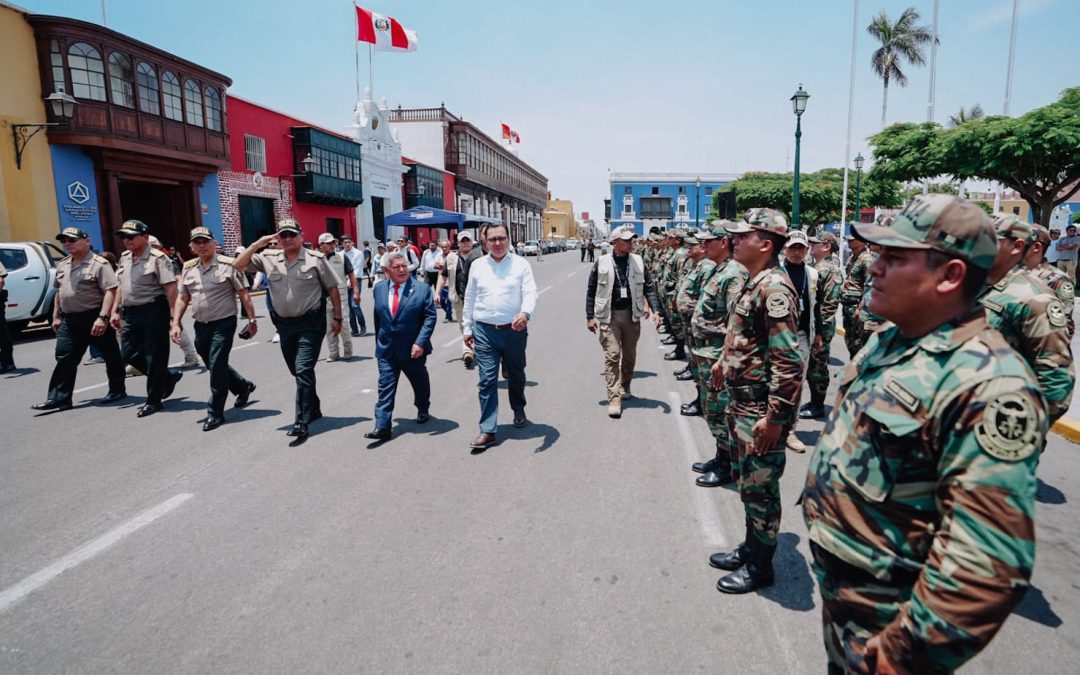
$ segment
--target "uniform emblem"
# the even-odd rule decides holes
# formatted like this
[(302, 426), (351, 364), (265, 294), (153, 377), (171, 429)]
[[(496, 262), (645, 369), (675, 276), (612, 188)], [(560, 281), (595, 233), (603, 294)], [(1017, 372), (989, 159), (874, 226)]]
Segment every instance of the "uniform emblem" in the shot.
[(1014, 392), (1007, 392), (998, 395), (984, 408), (982, 420), (975, 426), (975, 436), (983, 450), (994, 457), (1006, 461), (1020, 461), (1032, 455), (1038, 447), (1037, 423), (1037, 413), (1029, 399), (1022, 395)]
[(1073, 299), (1075, 294), (1074, 285), (1070, 282), (1066, 281), (1060, 285), (1057, 291), (1057, 297), (1065, 302)]
[(790, 311), (790, 304), (789, 300), (785, 295), (779, 294), (769, 295), (766, 301), (766, 308), (769, 316), (773, 318), (782, 318), (787, 316)]
[(1052, 326), (1059, 327), (1064, 327), (1067, 323), (1064, 309), (1060, 300), (1054, 299), (1047, 304), (1046, 311), (1049, 322)]

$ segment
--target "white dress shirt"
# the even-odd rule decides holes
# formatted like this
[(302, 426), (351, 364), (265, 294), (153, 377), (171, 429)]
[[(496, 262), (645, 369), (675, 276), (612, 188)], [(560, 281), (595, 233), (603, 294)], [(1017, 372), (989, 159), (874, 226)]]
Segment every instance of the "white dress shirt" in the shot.
[(425, 249), (422, 256), (421, 265), (421, 270), (426, 273), (432, 273), (437, 271), (436, 264), (438, 257), (442, 252), (437, 249), (433, 251), (429, 249)]
[(472, 335), (475, 322), (499, 325), (511, 323), (518, 314), (523, 312), (531, 319), (535, 309), (538, 293), (530, 264), (521, 256), (508, 252), (500, 262), (496, 262), (489, 254), (474, 260), (470, 267), (463, 308), (463, 335)]

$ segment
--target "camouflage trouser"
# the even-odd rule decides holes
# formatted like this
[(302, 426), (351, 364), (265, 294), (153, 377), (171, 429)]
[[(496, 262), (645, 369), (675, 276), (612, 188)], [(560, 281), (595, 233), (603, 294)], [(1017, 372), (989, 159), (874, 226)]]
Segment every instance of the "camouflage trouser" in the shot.
[(675, 298), (672, 294), (664, 297), (664, 301), (672, 333), (679, 342), (685, 340), (685, 332), (681, 313), (676, 310), (675, 303)]
[(817, 400), (823, 400), (826, 396), (830, 380), (828, 369), (831, 343), (835, 334), (835, 327), (828, 326), (822, 334), (822, 345), (821, 349), (815, 349), (811, 346), (809, 362), (806, 379), (813, 398)]
[[(821, 593), (824, 642), (828, 658), (830, 673), (875, 673), (876, 663), (868, 662), (865, 657), (866, 642), (894, 620), (911, 595), (911, 588), (887, 587), (867, 578), (852, 580), (829, 574), (815, 561), (812, 566)], [(817, 544), (810, 543), (812, 550)]]
[(851, 359), (855, 356), (865, 343), (869, 336), (866, 332), (858, 314), (858, 304), (845, 304), (843, 307), (843, 323), (845, 331), (845, 342)]
[(786, 443), (792, 424), (785, 425), (777, 442), (770, 452), (757, 456), (751, 452), (755, 444), (752, 430), (755, 423), (766, 415), (768, 405), (764, 402), (747, 402), (731, 401), (727, 411), (727, 419), (738, 464), (738, 486), (746, 517), (755, 536), (761, 544), (776, 546), (782, 512), (780, 485), (786, 462)]

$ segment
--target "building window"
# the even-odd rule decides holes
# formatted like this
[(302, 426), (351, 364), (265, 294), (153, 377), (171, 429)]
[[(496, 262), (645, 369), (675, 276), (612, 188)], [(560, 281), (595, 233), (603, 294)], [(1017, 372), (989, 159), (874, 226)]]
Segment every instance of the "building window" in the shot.
[[(678, 194), (682, 195), (685, 194), (685, 186), (679, 186), (678, 190)], [(654, 190), (653, 194), (657, 194), (655, 187)]]
[(342, 235), (344, 227), (344, 219), (338, 218), (326, 217), (326, 231), (333, 235), (337, 239)]
[(1020, 214), (1020, 208), (1019, 206), (1016, 206), (1012, 207), (1012, 212), (1015, 216)]
[(66, 90), (66, 79), (63, 64), (63, 56), (60, 45), (59, 40), (55, 39), (50, 39), (50, 58), (53, 86), (53, 91), (62, 91)]
[(134, 74), (130, 57), (116, 52), (110, 54), (109, 61), (109, 74), (112, 102), (117, 105), (130, 108), (135, 108), (134, 81)]
[(659, 188), (654, 186), (651, 189), (651, 194), (654, 195), (659, 195)]
[(265, 140), (263, 138), (245, 134), (244, 138), (245, 144), (245, 150), (246, 168), (251, 171), (266, 172)]
[(161, 78), (162, 89), (165, 117), (171, 120), (179, 121), (183, 121), (182, 100), (179, 80), (175, 74), (169, 71), (164, 71)]
[(197, 83), (190, 79), (185, 81), (184, 86), (184, 97), (186, 112), (186, 119), (187, 123), (195, 126), (203, 126), (203, 106), (201, 90)]
[(78, 98), (106, 101), (106, 94), (104, 70), (104, 64), (98, 51), (86, 43), (75, 43), (68, 49), (68, 64), (73, 86), (73, 95)]
[(713, 193), (713, 188), (711, 187), (706, 187), (705, 190), (705, 194), (707, 197), (711, 197)]
[(205, 94), (207, 118), (207, 128), (214, 131), (222, 131), (222, 103), (220, 95), (216, 87), (205, 87)]
[(631, 195), (631, 188), (630, 186), (626, 186), (625, 188), (624, 186), (624, 195)]
[(144, 62), (139, 62), (136, 72), (137, 91), (140, 110), (155, 115), (160, 115), (159, 94), (159, 87), (156, 74), (152, 66)]
[(683, 214), (687, 213), (687, 206), (685, 203), (681, 203), (678, 205), (678, 209), (679, 213)]
[(632, 205), (631, 203), (625, 203), (624, 206), (623, 212), (628, 214), (633, 212)]

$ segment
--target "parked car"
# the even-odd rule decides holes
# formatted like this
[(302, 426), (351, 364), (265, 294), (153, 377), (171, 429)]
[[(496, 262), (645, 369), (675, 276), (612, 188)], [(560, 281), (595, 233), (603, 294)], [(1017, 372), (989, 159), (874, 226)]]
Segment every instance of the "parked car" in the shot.
[(11, 333), (16, 334), (24, 329), (29, 322), (51, 321), (55, 291), (54, 284), (56, 262), (66, 257), (66, 253), (52, 242), (39, 241), (35, 242), (0, 242), (0, 261), (9, 273), (4, 284), (7, 292), (6, 316)]
[(522, 248), (522, 255), (526, 256), (531, 255), (539, 255), (541, 251), (539, 242), (535, 240), (530, 240), (525, 242)]
[(570, 239), (566, 241), (567, 250), (576, 250), (580, 248), (581, 242), (577, 239)]

